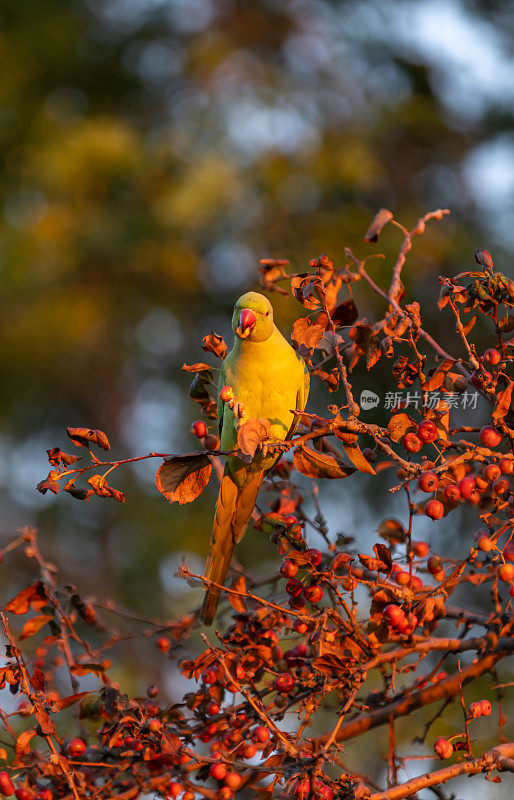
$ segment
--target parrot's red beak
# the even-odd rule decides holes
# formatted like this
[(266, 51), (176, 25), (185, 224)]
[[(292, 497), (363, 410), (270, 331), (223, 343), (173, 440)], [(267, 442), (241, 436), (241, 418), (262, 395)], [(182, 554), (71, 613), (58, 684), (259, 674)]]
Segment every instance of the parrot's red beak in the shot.
[(256, 315), (251, 309), (244, 309), (240, 312), (239, 319), (239, 328), (243, 336), (244, 337), (248, 335), (251, 331), (255, 325), (257, 320)]

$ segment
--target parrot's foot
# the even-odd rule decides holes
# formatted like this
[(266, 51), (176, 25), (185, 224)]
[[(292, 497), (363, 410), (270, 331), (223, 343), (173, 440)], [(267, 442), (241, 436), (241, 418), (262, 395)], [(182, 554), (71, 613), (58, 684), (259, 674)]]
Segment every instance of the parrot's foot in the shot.
[(237, 427), (240, 428), (247, 418), (245, 406), (242, 402), (238, 402), (234, 399), (231, 399), (228, 404), (230, 409), (234, 415), (237, 421)]

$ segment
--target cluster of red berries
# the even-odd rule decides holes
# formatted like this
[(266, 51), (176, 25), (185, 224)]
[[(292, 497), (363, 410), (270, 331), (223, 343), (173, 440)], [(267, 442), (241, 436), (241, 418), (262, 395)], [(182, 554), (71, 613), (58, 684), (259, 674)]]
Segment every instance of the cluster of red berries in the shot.
[(418, 619), (416, 615), (410, 612), (406, 615), (402, 608), (395, 604), (388, 604), (384, 609), (384, 616), (392, 627), (396, 629), (398, 633), (408, 635), (412, 634), (418, 624)]

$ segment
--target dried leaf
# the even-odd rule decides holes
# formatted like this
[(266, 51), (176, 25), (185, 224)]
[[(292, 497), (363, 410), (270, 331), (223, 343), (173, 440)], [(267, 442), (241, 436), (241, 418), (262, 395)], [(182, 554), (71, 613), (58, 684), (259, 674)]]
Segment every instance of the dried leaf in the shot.
[(445, 358), (429, 378), (422, 386), (422, 391), (428, 392), (435, 391), (441, 387), (446, 376), (454, 365), (456, 361)]
[(70, 671), (74, 674), (78, 676), (83, 676), (89, 673), (101, 674), (105, 671), (103, 666), (101, 664), (93, 663), (87, 663), (75, 664), (70, 667)]
[(33, 688), (37, 691), (44, 691), (45, 685), (44, 672), (40, 669), (36, 667), (33, 671), (32, 675), (29, 675), (29, 681)]
[(385, 563), (390, 570), (393, 564), (391, 553), (387, 547), (381, 543), (377, 543), (372, 547), (378, 559)]
[(88, 447), (90, 443), (95, 444), (107, 452), (111, 448), (107, 437), (102, 431), (96, 429), (82, 428), (76, 428), (68, 427), (66, 432), (75, 445), (84, 447)]
[(389, 437), (395, 442), (397, 442), (401, 440), (407, 431), (416, 427), (415, 422), (404, 412), (399, 412), (391, 417), (388, 424)]
[(403, 542), (406, 540), (407, 536), (406, 530), (401, 522), (393, 518), (389, 518), (382, 521), (378, 528), (378, 532), (381, 537), (388, 541), (391, 545)]
[(42, 615), (29, 619), (25, 624), (19, 639), (23, 640), (32, 636), (36, 633), (46, 624), (51, 620), (53, 620), (53, 615)]
[(213, 331), (204, 337), (201, 346), (204, 351), (213, 353), (221, 359), (225, 358), (227, 351), (227, 346), (222, 336), (221, 336)]
[(209, 457), (204, 454), (192, 454), (194, 455), (174, 456), (165, 460), (156, 473), (155, 482), (158, 490), (172, 503), (177, 501), (180, 505), (191, 502), (199, 496), (207, 484), (212, 470), (212, 465)]
[(367, 474), (376, 475), (376, 472), (372, 465), (367, 460), (358, 446), (359, 445), (353, 446), (349, 444), (343, 444), (343, 446), (345, 453), (348, 458), (359, 471)]
[(309, 317), (304, 317), (296, 320), (292, 326), (291, 339), (299, 348), (302, 344), (310, 350), (313, 350), (318, 342), (322, 339), (325, 333), (325, 327), (312, 321)]
[(181, 368), (184, 372), (190, 373), (206, 371), (212, 371), (212, 367), (202, 362), (195, 362), (194, 364), (188, 365), (184, 363)]
[(492, 413), (492, 418), (495, 424), (499, 422), (508, 412), (511, 406), (512, 394), (514, 383), (510, 378), (507, 387), (496, 395), (496, 400), (494, 409)]
[[(235, 611), (242, 613), (246, 611), (246, 609), (243, 597), (230, 593), (227, 596), (230, 604)], [(239, 574), (233, 579), (231, 586), (232, 589), (238, 592), (245, 593), (246, 591), (246, 581), (243, 575)]]
[(53, 722), (46, 711), (38, 709), (35, 714), (40, 729), (43, 735), (52, 735), (55, 731), (55, 726)]
[(239, 448), (244, 455), (253, 458), (258, 447), (261, 442), (270, 437), (271, 431), (271, 426), (269, 420), (262, 418), (256, 419), (250, 418), (242, 425), (238, 432), (237, 443)]
[(39, 582), (22, 590), (12, 599), (6, 604), (6, 610), (11, 613), (22, 615), (28, 612), (31, 602), (42, 597), (40, 590), (42, 586)]
[(350, 465), (346, 464), (332, 455), (324, 454), (301, 445), (295, 449), (293, 458), (296, 469), (308, 477), (315, 478), (340, 479), (347, 477), (355, 472), (355, 468)]
[(67, 454), (61, 451), (59, 447), (55, 447), (47, 451), (48, 458), (51, 465), (57, 466), (61, 463), (69, 465), (78, 461), (78, 457), (76, 456)]
[(62, 710), (73, 704), (79, 700), (91, 693), (88, 691), (82, 691), (84, 692), (77, 693), (61, 699), (57, 703), (59, 710)]
[(36, 735), (36, 730), (27, 730), (22, 732), (18, 738), (15, 745), (15, 752), (17, 757), (23, 756), (28, 754), (30, 750), (30, 742)]
[(486, 249), (481, 248), (476, 250), (474, 254), (475, 260), (480, 266), (485, 267), (489, 269), (493, 269), (494, 263), (490, 252)]
[(335, 307), (331, 314), (334, 324), (338, 327), (351, 325), (359, 318), (359, 313), (356, 305), (353, 299), (350, 298)]
[(393, 215), (387, 208), (382, 208), (375, 216), (364, 237), (364, 240), (373, 243), (377, 241), (380, 234), (385, 225), (393, 219)]
[(36, 488), (40, 493), (45, 494), (48, 490), (55, 494), (59, 492), (60, 485), (56, 477), (60, 474), (55, 471), (50, 471), (46, 478), (42, 481), (37, 484)]

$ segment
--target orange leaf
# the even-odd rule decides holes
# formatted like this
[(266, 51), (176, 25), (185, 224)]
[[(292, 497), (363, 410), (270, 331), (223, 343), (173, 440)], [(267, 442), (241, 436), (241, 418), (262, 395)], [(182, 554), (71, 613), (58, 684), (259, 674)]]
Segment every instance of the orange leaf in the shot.
[(96, 429), (67, 427), (67, 432), (68, 436), (76, 446), (88, 447), (89, 443), (96, 444), (107, 452), (111, 448), (107, 437), (102, 431)]
[(43, 615), (32, 618), (26, 622), (23, 628), (20, 638), (22, 640), (30, 637), (37, 633), (46, 623), (53, 619), (53, 615)]
[(389, 437), (395, 442), (400, 441), (408, 430), (416, 427), (414, 421), (404, 412), (399, 412), (391, 417), (388, 424)]
[(189, 373), (205, 371), (211, 371), (212, 367), (202, 362), (195, 362), (194, 364), (188, 365), (184, 363), (181, 368), (183, 372), (184, 371)]
[(271, 428), (269, 420), (262, 418), (256, 419), (250, 418), (242, 425), (238, 432), (237, 442), (238, 446), (244, 455), (253, 458), (260, 443), (269, 437), (271, 432)]
[(21, 733), (16, 742), (15, 746), (15, 750), (17, 757), (29, 754), (30, 749), (30, 742), (32, 738), (36, 736), (36, 730), (28, 730)]
[(367, 460), (358, 446), (343, 444), (345, 454), (358, 470), (364, 473), (376, 475), (376, 471), (373, 467)]
[(8, 612), (21, 615), (27, 613), (30, 607), (31, 601), (41, 598), (37, 590), (39, 584), (35, 584), (22, 590), (6, 604), (6, 609)]
[[(242, 613), (246, 611), (243, 597), (230, 593), (227, 596), (231, 607), (237, 612)], [(246, 591), (246, 581), (243, 575), (239, 574), (233, 579), (231, 586), (232, 589), (238, 592), (245, 593)]]
[(182, 505), (191, 502), (199, 496), (207, 484), (212, 470), (212, 465), (209, 457), (204, 454), (194, 455), (174, 456), (164, 461), (156, 473), (155, 482), (158, 489), (170, 502), (177, 502)]
[(512, 396), (512, 392), (514, 384), (513, 380), (509, 380), (509, 383), (506, 388), (497, 394), (496, 399), (495, 407), (492, 414), (493, 421), (496, 423), (504, 417), (510, 409)]
[(300, 472), (308, 477), (315, 478), (340, 479), (344, 478), (355, 472), (355, 468), (343, 462), (330, 455), (320, 453), (303, 446), (295, 448), (293, 459), (295, 466)]

